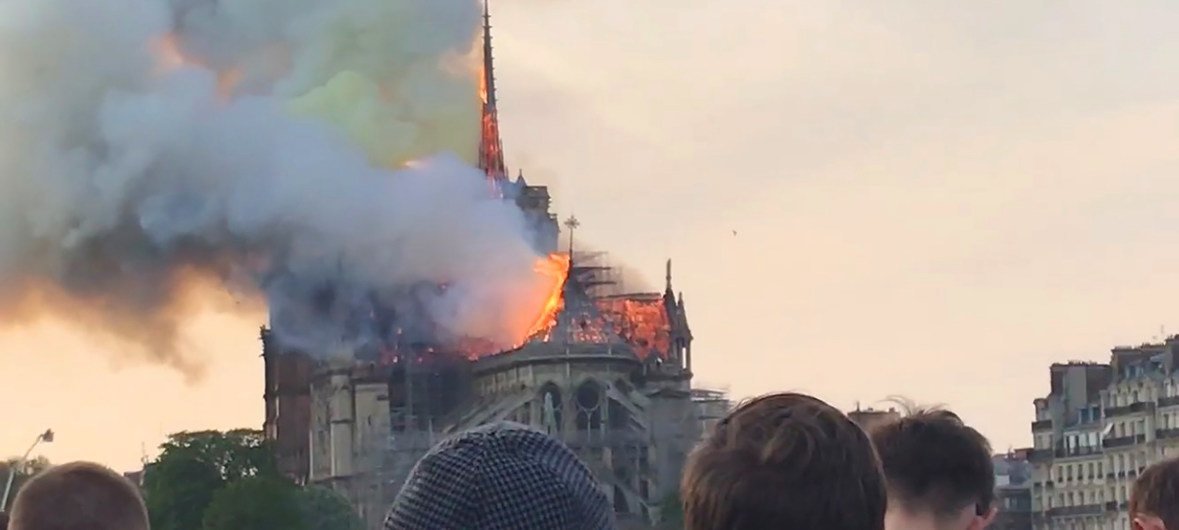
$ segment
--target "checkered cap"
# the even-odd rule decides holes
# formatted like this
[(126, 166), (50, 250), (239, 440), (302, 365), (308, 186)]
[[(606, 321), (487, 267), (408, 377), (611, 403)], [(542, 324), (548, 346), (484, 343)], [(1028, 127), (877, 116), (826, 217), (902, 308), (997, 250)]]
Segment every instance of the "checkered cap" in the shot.
[(519, 424), (499, 422), (474, 429), (445, 440), (433, 448), (417, 463), (386, 517), (386, 530), (612, 530), (615, 526), (612, 509), (589, 469), (565, 445), (549, 436)]

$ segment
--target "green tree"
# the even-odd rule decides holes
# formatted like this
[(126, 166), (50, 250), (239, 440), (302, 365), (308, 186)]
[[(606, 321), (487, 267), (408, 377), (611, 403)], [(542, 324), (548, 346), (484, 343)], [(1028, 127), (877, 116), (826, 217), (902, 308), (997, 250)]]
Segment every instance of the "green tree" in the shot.
[(196, 455), (200, 460), (213, 466), (221, 477), (227, 481), (248, 476), (278, 476), (275, 457), (271, 447), (260, 430), (238, 429), (224, 432), (213, 431), (183, 432), (171, 435), (162, 446), (161, 459), (171, 453), (184, 453)]
[(364, 525), (356, 513), (345, 499), (333, 490), (326, 488), (312, 486), (304, 489), (300, 496), (300, 507), (306, 530), (362, 530)]
[(274, 477), (251, 476), (237, 480), (216, 492), (203, 517), (203, 530), (307, 530), (300, 506), (300, 490), (290, 482)]
[(271, 478), (280, 481), (272, 451), (259, 430), (234, 430), (226, 432), (212, 431), (174, 433), (161, 447), (161, 453), (155, 462), (148, 465), (144, 479), (145, 498), (151, 518), (152, 527), (157, 530), (199, 530), (202, 526), (205, 510), (213, 502), (215, 495), (229, 484), (248, 477)]

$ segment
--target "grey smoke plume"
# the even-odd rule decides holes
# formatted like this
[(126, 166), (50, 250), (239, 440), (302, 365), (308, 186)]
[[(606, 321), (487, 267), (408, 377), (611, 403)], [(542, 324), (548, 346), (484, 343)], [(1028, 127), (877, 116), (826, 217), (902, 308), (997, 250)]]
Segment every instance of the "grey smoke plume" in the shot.
[[(191, 293), (211, 283), (244, 297), (264, 297), (282, 339), (315, 351), (326, 351), (334, 341), (390, 331), (356, 323), (388, 310), (398, 314), (397, 326), (424, 326), (436, 337), (477, 337), (505, 345), (518, 340), (547, 289), (532, 267), (538, 256), (529, 243), (528, 228), (516, 207), (490, 197), (482, 174), (452, 153), (472, 154), (478, 134), (477, 86), (470, 60), (480, 12), (472, 0), (106, 0), (10, 0), (0, 3), (0, 241), (0, 318), (9, 323), (51, 312), (134, 341), (174, 362), (176, 329), (192, 306)], [(408, 160), (424, 159), (420, 164), (395, 170)]]

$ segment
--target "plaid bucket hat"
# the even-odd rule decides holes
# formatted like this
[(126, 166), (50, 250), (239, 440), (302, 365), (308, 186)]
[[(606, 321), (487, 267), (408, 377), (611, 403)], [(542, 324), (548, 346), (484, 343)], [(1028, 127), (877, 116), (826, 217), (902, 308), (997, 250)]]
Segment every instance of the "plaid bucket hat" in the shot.
[(613, 530), (615, 526), (612, 507), (590, 471), (569, 448), (556, 439), (520, 424), (497, 422), (467, 431), (439, 443), (418, 461), (395, 500), (385, 520), (386, 530)]

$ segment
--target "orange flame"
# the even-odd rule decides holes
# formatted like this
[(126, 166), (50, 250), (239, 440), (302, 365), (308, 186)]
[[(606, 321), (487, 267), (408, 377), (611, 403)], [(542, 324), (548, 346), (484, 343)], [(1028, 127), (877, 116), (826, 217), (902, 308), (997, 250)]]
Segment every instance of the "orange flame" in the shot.
[(176, 70), (192, 62), (184, 55), (181, 49), (178, 37), (174, 34), (168, 33), (156, 40), (152, 46), (152, 48), (157, 60), (157, 68), (164, 73)]
[(479, 80), (479, 94), (480, 100), (485, 106), (488, 102), (488, 92), (486, 67), (485, 65), (480, 69)]
[(554, 253), (537, 260), (534, 270), (548, 281), (548, 292), (544, 304), (530, 326), (524, 338), (526, 340), (552, 328), (556, 323), (557, 316), (563, 307), (563, 289), (569, 273), (570, 256), (565, 253)]
[(633, 295), (629, 298), (607, 298), (596, 301), (599, 310), (614, 328), (616, 332), (634, 348), (636, 354), (641, 358), (654, 354), (664, 358), (670, 350), (670, 320), (662, 297), (655, 295)]
[[(157, 59), (157, 68), (160, 74), (164, 74), (188, 66), (193, 66), (213, 70), (206, 61), (188, 54), (183, 49), (179, 37), (174, 33), (167, 33), (156, 40), (152, 45), (152, 49)], [(234, 91), (242, 80), (243, 72), (235, 67), (225, 71), (216, 71), (217, 77), (217, 94), (222, 101), (227, 101), (232, 98)]]

